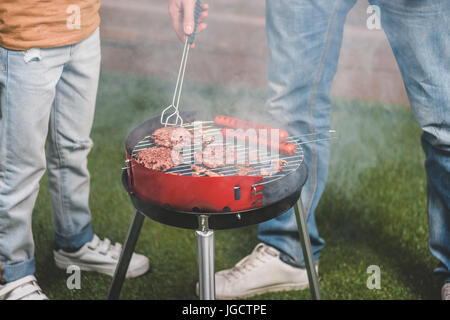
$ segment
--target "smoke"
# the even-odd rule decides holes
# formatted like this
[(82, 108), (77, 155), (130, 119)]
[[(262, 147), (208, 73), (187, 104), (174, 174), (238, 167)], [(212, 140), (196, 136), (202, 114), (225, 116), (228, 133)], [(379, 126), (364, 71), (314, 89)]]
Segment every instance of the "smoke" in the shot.
[[(404, 167), (405, 151), (409, 151), (408, 164), (421, 168), (424, 160), (423, 154), (419, 150), (420, 127), (416, 122), (410, 109), (400, 105), (391, 105), (355, 100), (351, 101), (338, 99), (333, 103), (332, 120), (332, 125), (339, 133), (339, 139), (332, 143), (330, 165), (329, 184), (337, 188), (342, 195), (353, 195), (361, 190), (361, 183), (372, 183), (366, 179), (376, 172), (378, 182), (388, 176), (392, 176), (391, 172), (402, 172)], [(372, 187), (377, 188), (378, 184)]]

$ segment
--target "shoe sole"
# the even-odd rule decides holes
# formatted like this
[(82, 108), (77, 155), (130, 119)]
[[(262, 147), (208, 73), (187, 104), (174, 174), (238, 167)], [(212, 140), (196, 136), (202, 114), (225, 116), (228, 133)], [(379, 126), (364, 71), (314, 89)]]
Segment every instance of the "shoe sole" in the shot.
[[(309, 287), (309, 282), (304, 284), (292, 284), (278, 285), (270, 286), (262, 288), (255, 289), (239, 295), (229, 296), (224, 296), (216, 295), (215, 299), (220, 300), (224, 300), (243, 299), (266, 293), (281, 292), (286, 291), (299, 290), (303, 290)], [(199, 296), (198, 287), (197, 285), (196, 292), (197, 296)]]
[[(114, 276), (115, 270), (110, 268), (98, 266), (94, 267), (90, 265), (83, 264), (60, 260), (56, 257), (54, 257), (55, 264), (58, 268), (66, 270), (69, 266), (74, 265), (78, 267), (83, 271), (93, 271), (97, 272), (111, 276)], [(129, 269), (126, 274), (126, 278), (132, 278), (140, 276), (146, 273), (149, 269), (149, 261), (142, 265), (131, 270)]]

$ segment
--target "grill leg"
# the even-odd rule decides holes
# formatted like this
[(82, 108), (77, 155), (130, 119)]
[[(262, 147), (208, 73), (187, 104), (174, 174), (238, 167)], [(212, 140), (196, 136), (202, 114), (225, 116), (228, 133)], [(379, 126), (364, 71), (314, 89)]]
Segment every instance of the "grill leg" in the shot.
[(301, 197), (295, 205), (294, 204), (294, 209), (296, 217), (299, 235), (303, 253), (309, 281), (312, 298), (316, 300), (320, 300), (321, 298), (318, 280), (313, 257), (309, 234), (307, 228), (305, 211), (302, 204)]
[(199, 277), (199, 296), (201, 300), (215, 300), (215, 285), (214, 262), (214, 232), (208, 228), (208, 217), (203, 215), (199, 216), (199, 228), (196, 232), (198, 255)]
[(145, 216), (136, 210), (133, 220), (129, 228), (126, 240), (120, 256), (108, 294), (108, 300), (115, 300), (119, 299), (123, 283), (125, 279), (131, 258), (136, 246), (137, 241), (145, 218)]

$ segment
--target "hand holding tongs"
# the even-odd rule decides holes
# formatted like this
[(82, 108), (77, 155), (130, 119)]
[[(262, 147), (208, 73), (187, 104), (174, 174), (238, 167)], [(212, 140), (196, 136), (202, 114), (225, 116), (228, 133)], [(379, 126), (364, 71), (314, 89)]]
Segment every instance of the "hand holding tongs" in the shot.
[(183, 120), (179, 114), (179, 105), (182, 89), (189, 50), (191, 45), (194, 41), (197, 28), (198, 24), (198, 19), (202, 10), (201, 5), (201, 1), (197, 0), (195, 5), (194, 16), (194, 29), (192, 33), (186, 37), (181, 61), (180, 65), (176, 84), (171, 105), (170, 105), (162, 111), (160, 122), (165, 126), (183, 126)]

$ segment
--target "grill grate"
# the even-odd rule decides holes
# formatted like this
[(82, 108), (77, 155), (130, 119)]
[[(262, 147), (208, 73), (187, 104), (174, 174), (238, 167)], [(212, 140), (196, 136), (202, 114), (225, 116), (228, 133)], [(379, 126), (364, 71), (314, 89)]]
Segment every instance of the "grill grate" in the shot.
[[(261, 176), (261, 170), (266, 170), (273, 174), (269, 176), (263, 176), (263, 181), (257, 184), (263, 184), (275, 181), (297, 170), (301, 164), (304, 158), (303, 150), (301, 146), (302, 142), (298, 137), (288, 137), (285, 141), (293, 144), (297, 147), (295, 155), (271, 154), (270, 150), (258, 154), (258, 161), (249, 161), (248, 156), (249, 146), (243, 143), (229, 144), (224, 138), (222, 143), (223, 147), (231, 147), (236, 149), (238, 159), (245, 157), (249, 162), (248, 166), (254, 168), (246, 174), (249, 176)], [(203, 148), (203, 144), (194, 142), (189, 148), (183, 148), (179, 150), (183, 157), (183, 163), (164, 172), (167, 173), (174, 173), (186, 176), (191, 176), (195, 171), (191, 168), (191, 164), (202, 165), (194, 162), (194, 154)], [(220, 131), (222, 127), (216, 126), (213, 121), (197, 121), (194, 123), (189, 123), (182, 126), (187, 129), (192, 130), (200, 125), (205, 135), (221, 135)], [(207, 170), (227, 176), (236, 176), (241, 169), (232, 164), (228, 164), (218, 168), (211, 169), (207, 168)], [(135, 158), (136, 154), (140, 151), (157, 146), (150, 136), (145, 136), (134, 148), (132, 152), (132, 157)], [(282, 165), (282, 171), (273, 171), (273, 162), (279, 159), (287, 161), (287, 165)], [(210, 145), (219, 145), (218, 142), (213, 141)], [(198, 176), (206, 176), (203, 172)], [(238, 163), (239, 166), (246, 167), (242, 164)]]

